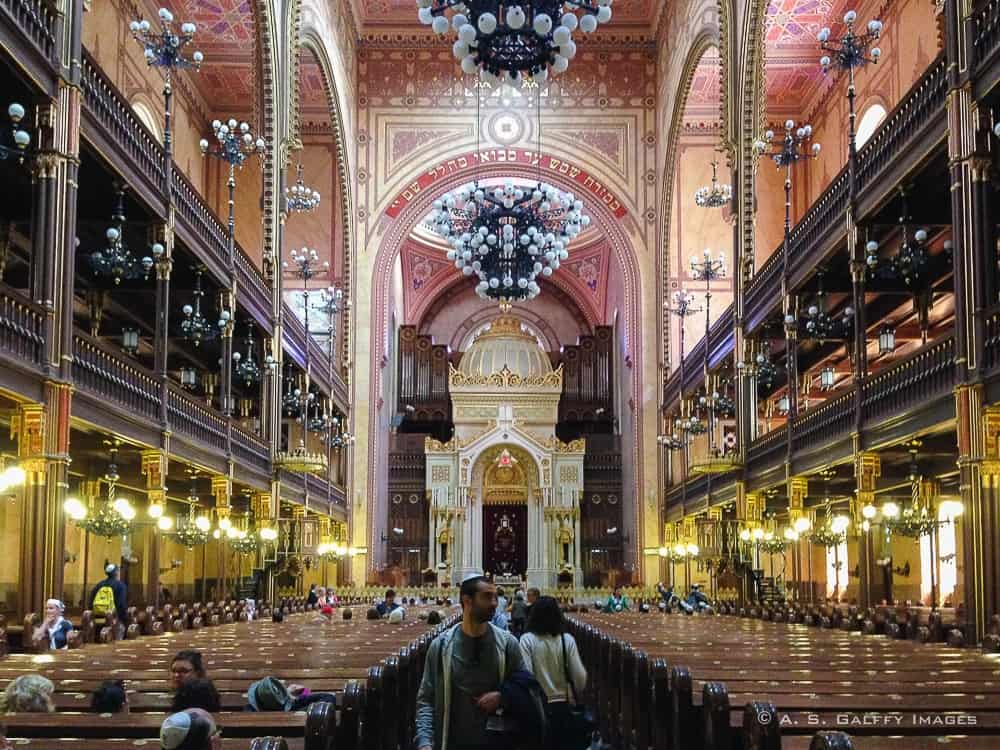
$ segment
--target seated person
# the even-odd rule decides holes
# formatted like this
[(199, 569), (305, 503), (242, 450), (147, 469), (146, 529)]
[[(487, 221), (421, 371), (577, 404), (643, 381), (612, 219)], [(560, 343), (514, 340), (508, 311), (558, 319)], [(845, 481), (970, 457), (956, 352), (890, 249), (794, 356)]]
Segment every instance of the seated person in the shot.
[(183, 712), (171, 714), (162, 722), (160, 732), (160, 746), (162, 750), (221, 750), (222, 746), (221, 730), (217, 728), (213, 716), (202, 709), (189, 709)]
[(47, 640), (49, 649), (68, 649), (68, 633), (73, 630), (73, 625), (64, 616), (65, 605), (59, 599), (48, 599), (45, 606), (45, 618), (33, 634), (36, 640)]
[(8, 684), (5, 690), (0, 696), (0, 713), (48, 713), (56, 711), (53, 701), (54, 684), (42, 675), (35, 674), (28, 674), (19, 676)]
[(702, 611), (710, 608), (710, 602), (707, 596), (701, 590), (700, 584), (694, 583), (688, 596), (687, 603), (692, 609)]
[(91, 708), (95, 713), (105, 714), (128, 713), (128, 702), (124, 682), (120, 680), (104, 681), (91, 695)]
[(319, 595), (317, 592), (317, 588), (315, 583), (310, 585), (310, 589), (306, 601), (307, 605), (318, 605)]
[(194, 650), (182, 650), (175, 655), (170, 665), (170, 678), (171, 690), (177, 691), (184, 682), (193, 679), (204, 679), (206, 675), (201, 653)]
[(630, 603), (627, 597), (623, 594), (620, 586), (615, 586), (605, 605), (604, 611), (610, 613), (626, 611), (630, 608)]
[(388, 620), (390, 624), (400, 624), (403, 622), (405, 615), (405, 609), (402, 607), (398, 607), (390, 613)]
[(298, 684), (285, 685), (281, 680), (272, 676), (258, 681), (251, 684), (247, 693), (248, 705), (245, 710), (257, 712), (262, 711), (299, 711), (316, 702), (326, 702), (337, 703), (335, 694), (325, 692), (313, 693), (306, 687)]
[(175, 692), (171, 707), (171, 712), (178, 712), (194, 708), (202, 709), (210, 713), (217, 713), (221, 711), (221, 697), (213, 682), (209, 679), (203, 678), (196, 678), (184, 682)]
[(386, 617), (395, 609), (400, 606), (395, 600), (396, 592), (392, 589), (388, 589), (385, 593), (383, 601), (378, 603), (375, 607), (380, 617)]

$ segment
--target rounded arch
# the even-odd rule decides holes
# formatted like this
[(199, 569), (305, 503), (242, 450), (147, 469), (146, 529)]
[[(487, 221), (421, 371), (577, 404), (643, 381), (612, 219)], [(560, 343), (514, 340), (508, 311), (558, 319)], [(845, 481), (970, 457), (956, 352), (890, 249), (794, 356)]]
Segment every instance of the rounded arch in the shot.
[(162, 116), (155, 115), (155, 107), (149, 102), (145, 96), (141, 94), (137, 94), (131, 103), (132, 108), (138, 118), (146, 127), (158, 142), (162, 143), (163, 138), (162, 125), (160, 119)]
[(887, 115), (888, 111), (880, 97), (873, 97), (871, 101), (864, 107), (858, 121), (856, 132), (856, 138), (857, 148), (861, 148), (874, 133)]
[[(382, 232), (373, 263), (370, 293), (371, 315), (370, 381), (368, 385), (369, 395), (381, 393), (389, 324), (389, 285), (381, 282), (388, 277), (408, 234), (427, 215), (435, 198), (476, 178), (507, 177), (537, 179), (537, 166), (509, 162), (482, 164), (471, 158), (468, 163), (436, 181), (433, 190), (419, 190), (394, 218), (383, 216)], [(601, 201), (592, 200), (586, 203), (592, 219), (604, 232), (623, 279), (622, 332), (620, 341), (625, 353), (623, 357), (631, 378), (631, 390), (636, 400), (633, 435), (629, 436), (636, 486), (644, 486), (641, 446), (644, 426), (644, 414), (637, 404), (643, 393), (642, 367), (637, 365), (643, 361), (642, 320), (642, 282), (637, 252), (623, 226), (612, 210)], [(370, 478), (378, 477), (378, 459), (385, 437), (378, 428), (378, 397), (369, 397), (367, 471)], [(581, 185), (568, 176), (546, 173), (546, 180), (565, 190), (577, 192)], [(642, 498), (637, 494), (635, 507), (636, 529), (642, 529), (644, 507)], [(374, 550), (378, 544), (377, 523), (368, 523), (368, 547)], [(367, 517), (372, 520), (376, 499), (370, 492), (367, 504)], [(636, 554), (641, 552), (638, 531), (635, 536)], [(541, 152), (541, 159), (553, 158), (547, 152)], [(446, 160), (454, 154), (441, 155)], [(368, 566), (374, 565), (369, 555)]]
[(540, 464), (541, 458), (535, 455), (530, 444), (522, 440), (517, 433), (505, 436), (505, 443), (490, 443), (481, 447), (477, 453), (463, 457), (463, 461), (468, 460), (471, 467), (467, 475), (470, 488), (481, 488), (489, 464), (497, 460), (498, 456), (505, 450), (509, 451), (512, 457), (521, 464), (529, 490), (536, 490), (541, 488), (542, 468)]
[[(676, 96), (668, 136), (664, 167), (660, 215), (661, 240), (658, 244), (657, 266), (660, 283), (657, 292), (657, 304), (660, 311), (660, 359), (668, 367), (670, 346), (669, 336), (670, 326), (669, 312), (663, 307), (670, 287), (670, 234), (672, 226), (672, 205), (674, 190), (674, 179), (678, 146), (683, 126), (683, 117), (696, 69), (707, 51), (714, 48), (720, 52), (720, 68), (726, 68), (719, 45), (719, 28), (708, 27), (701, 30), (695, 38), (685, 59)], [(724, 97), (720, 95), (720, 117), (724, 116), (722, 101)], [(720, 88), (723, 81), (720, 77)]]
[[(290, 67), (294, 71), (289, 82), (291, 114), (290, 119), (290, 136), (300, 144), (298, 52), (301, 48), (312, 53), (318, 65), (326, 93), (331, 116), (331, 123), (337, 159), (337, 168), (341, 202), (341, 216), (343, 236), (344, 271), (342, 285), (345, 290), (352, 290), (354, 236), (353, 229), (353, 197), (343, 116), (330, 61), (325, 45), (315, 29), (309, 28), (302, 32), (298, 42), (294, 47)], [(343, 332), (351, 329), (351, 306), (345, 306), (341, 312), (341, 324)], [(350, 336), (342, 335), (340, 339), (342, 348), (340, 361), (347, 361), (349, 357)]]
[(263, 154), (262, 174), (263, 188), (262, 194), (264, 223), (262, 255), (266, 274), (270, 272), (268, 265), (274, 262), (274, 238), (277, 232), (277, 212), (275, 208), (275, 198), (277, 191), (275, 181), (275, 166), (281, 145), (275, 142), (278, 137), (275, 102), (278, 95), (278, 81), (276, 73), (278, 66), (277, 20), (274, 16), (273, 5), (265, 0), (254, 0), (249, 6), (253, 15), (256, 35), (256, 61), (258, 90), (254, 92), (254, 111), (260, 113), (259, 133), (270, 146)]

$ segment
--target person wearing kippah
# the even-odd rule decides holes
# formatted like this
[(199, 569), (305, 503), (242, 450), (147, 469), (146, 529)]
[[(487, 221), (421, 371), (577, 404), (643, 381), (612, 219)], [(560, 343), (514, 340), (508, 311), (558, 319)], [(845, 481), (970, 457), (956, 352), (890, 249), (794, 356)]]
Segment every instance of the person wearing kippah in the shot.
[(202, 709), (194, 708), (170, 715), (161, 723), (160, 736), (160, 746), (162, 750), (221, 750), (222, 746), (221, 731), (216, 725), (212, 715)]
[(45, 618), (33, 634), (35, 640), (48, 640), (48, 648), (55, 650), (68, 648), (68, 633), (73, 630), (73, 624), (64, 618), (65, 605), (59, 599), (48, 599), (45, 606)]

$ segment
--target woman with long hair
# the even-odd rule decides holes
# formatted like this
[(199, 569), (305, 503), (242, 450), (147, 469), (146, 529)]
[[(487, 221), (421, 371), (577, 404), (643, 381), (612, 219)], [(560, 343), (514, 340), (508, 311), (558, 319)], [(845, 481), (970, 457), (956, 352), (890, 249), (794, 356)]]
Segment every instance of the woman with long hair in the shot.
[(547, 697), (546, 711), (549, 721), (549, 735), (556, 750), (579, 750), (589, 742), (588, 731), (573, 705), (581, 702), (587, 679), (587, 674), (573, 636), (566, 632), (566, 621), (556, 598), (542, 595), (531, 607), (524, 635), (519, 640), (526, 669), (531, 670)]

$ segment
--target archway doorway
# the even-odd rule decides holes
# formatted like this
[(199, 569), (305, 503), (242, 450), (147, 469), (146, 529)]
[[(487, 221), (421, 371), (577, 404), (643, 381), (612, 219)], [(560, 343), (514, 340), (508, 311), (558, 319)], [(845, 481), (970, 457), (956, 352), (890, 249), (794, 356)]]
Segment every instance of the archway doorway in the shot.
[(483, 562), (484, 572), (493, 576), (497, 582), (510, 582), (516, 579), (522, 580), (528, 564), (527, 551), (527, 508), (525, 504), (504, 503), (483, 506)]

